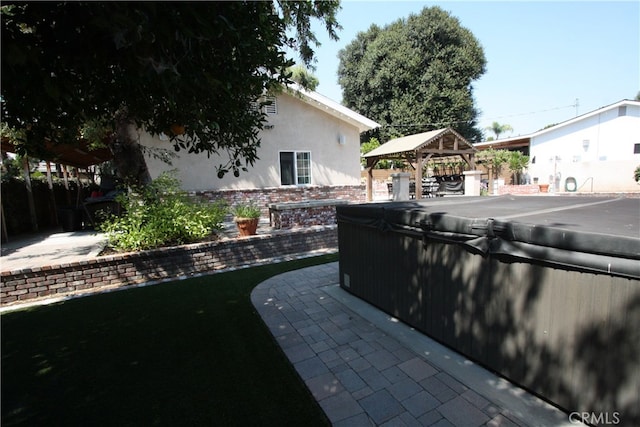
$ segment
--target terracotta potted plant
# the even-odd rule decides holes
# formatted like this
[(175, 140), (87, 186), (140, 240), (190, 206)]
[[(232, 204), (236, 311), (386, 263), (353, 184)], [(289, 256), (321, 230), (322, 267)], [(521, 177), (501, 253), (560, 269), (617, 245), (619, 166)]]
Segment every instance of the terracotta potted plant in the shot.
[(234, 216), (234, 220), (236, 224), (241, 237), (246, 236), (255, 235), (261, 213), (261, 209), (252, 202), (247, 204), (238, 204), (231, 209)]

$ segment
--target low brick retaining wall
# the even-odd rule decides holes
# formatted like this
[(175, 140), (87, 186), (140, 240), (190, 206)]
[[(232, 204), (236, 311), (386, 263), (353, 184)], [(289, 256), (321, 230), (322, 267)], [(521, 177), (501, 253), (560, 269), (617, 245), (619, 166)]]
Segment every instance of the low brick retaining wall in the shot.
[(498, 194), (501, 195), (511, 194), (516, 195), (526, 195), (537, 194), (541, 192), (539, 185), (504, 185), (498, 187)]
[(13, 271), (1, 273), (0, 294), (0, 305), (2, 306), (41, 299), (87, 292), (107, 288), (122, 288), (133, 285), (210, 273), (222, 270), (241, 267), (271, 260), (276, 260), (299, 254), (325, 250), (337, 251), (337, 225), (311, 227), (279, 233), (257, 235), (245, 238), (223, 239), (217, 241), (132, 253), (98, 257), (91, 260), (74, 263)]

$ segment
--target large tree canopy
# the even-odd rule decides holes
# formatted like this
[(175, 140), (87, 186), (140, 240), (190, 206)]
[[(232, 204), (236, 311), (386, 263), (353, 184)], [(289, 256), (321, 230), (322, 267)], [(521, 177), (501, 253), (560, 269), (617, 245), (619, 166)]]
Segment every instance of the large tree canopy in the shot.
[(422, 132), (450, 126), (471, 141), (481, 141), (481, 131), (476, 128), (478, 113), (474, 106), (472, 82), (484, 74), (486, 62), (482, 47), (470, 31), (460, 25), (459, 20), (438, 7), (424, 8), (420, 14), (399, 20), (383, 28), (373, 25), (365, 32), (358, 33), (357, 38), (339, 52), (339, 82), (343, 90), (343, 103), (383, 125), (381, 139), (386, 140), (394, 137)]
[[(81, 137), (101, 140), (111, 148), (122, 177), (133, 183), (147, 183), (149, 176), (131, 125), (154, 134), (167, 133), (174, 149), (198, 153), (227, 155), (228, 162), (218, 165), (219, 176), (231, 170), (236, 175), (257, 160), (258, 134), (264, 120), (263, 111), (254, 105), (265, 92), (290, 81), (286, 69), (294, 64), (285, 55), (285, 47), (297, 48), (305, 65), (313, 63), (313, 45), (318, 43), (310, 28), (310, 19), (317, 18), (324, 22), (330, 36), (336, 38), (338, 1), (314, 1), (281, 2), (2, 2), (2, 121), (12, 129), (21, 130), (20, 146), (26, 151), (37, 154), (46, 140), (56, 143), (69, 142)], [(287, 31), (292, 26), (295, 30), (295, 38), (288, 38)]]

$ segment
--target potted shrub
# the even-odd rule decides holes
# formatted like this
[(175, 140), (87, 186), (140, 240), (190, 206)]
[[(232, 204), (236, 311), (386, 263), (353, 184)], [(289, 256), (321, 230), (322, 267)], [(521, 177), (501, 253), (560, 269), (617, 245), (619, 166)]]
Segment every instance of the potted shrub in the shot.
[(234, 216), (234, 220), (237, 226), (240, 236), (246, 236), (255, 235), (261, 213), (260, 208), (252, 202), (245, 204), (238, 204), (233, 207), (232, 212)]

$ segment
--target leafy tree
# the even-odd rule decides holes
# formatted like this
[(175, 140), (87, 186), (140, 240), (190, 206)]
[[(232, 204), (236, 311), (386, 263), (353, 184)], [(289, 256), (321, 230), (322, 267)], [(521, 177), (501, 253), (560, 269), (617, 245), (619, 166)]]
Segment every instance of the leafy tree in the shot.
[(348, 106), (382, 124), (384, 128), (380, 138), (384, 141), (396, 136), (417, 133), (449, 126), (455, 129), (471, 141), (480, 141), (482, 133), (476, 128), (478, 112), (474, 106), (472, 82), (484, 74), (486, 62), (482, 47), (470, 31), (460, 25), (459, 20), (438, 7), (427, 7), (418, 15), (411, 14), (407, 19), (401, 19), (383, 28), (373, 25), (366, 31), (359, 33), (356, 38), (339, 53), (339, 82), (343, 90), (343, 102)]
[(364, 155), (377, 148), (380, 146), (380, 141), (376, 138), (370, 138), (369, 141), (362, 143), (360, 147), (361, 155)]
[[(376, 164), (375, 169), (389, 169), (392, 167), (401, 168), (405, 165), (402, 161), (394, 160), (386, 160), (382, 159), (384, 160), (379, 160)], [(362, 155), (366, 154), (381, 145), (379, 140), (372, 136), (369, 140), (361, 144), (360, 149)], [(361, 166), (366, 166), (366, 159), (362, 158), (361, 161)]]
[(481, 163), (485, 163), (491, 170), (497, 178), (501, 174), (503, 166), (508, 163), (511, 156), (510, 151), (501, 149), (497, 150), (492, 148), (491, 149), (483, 150), (477, 154), (478, 159)]
[(489, 188), (493, 188), (494, 180), (499, 178), (502, 172), (504, 165), (508, 163), (511, 156), (509, 151), (501, 149), (498, 150), (492, 148), (478, 152), (476, 156), (477, 162), (484, 165), (489, 173)]
[[(286, 69), (294, 64), (283, 52), (288, 47), (298, 51), (304, 64), (312, 65), (317, 40), (310, 28), (310, 20), (316, 18), (324, 23), (330, 37), (337, 38), (335, 31), (340, 28), (335, 18), (340, 2), (311, 0), (291, 2), (280, 0), (272, 2), (3, 2), (0, 10), (2, 21), (2, 120), (13, 130), (24, 130), (24, 137), (18, 141), (21, 150), (36, 156), (42, 152), (45, 140), (57, 143), (74, 141), (79, 136), (111, 147), (119, 177), (131, 184), (148, 184), (151, 179), (134, 129), (144, 129), (153, 134), (166, 133), (170, 138), (169, 148), (195, 153), (218, 154), (229, 160), (217, 166), (219, 177), (231, 171), (237, 176), (257, 159), (258, 135), (265, 118), (261, 109), (251, 108), (265, 91), (275, 90), (290, 79)], [(295, 29), (295, 39), (286, 35), (291, 26)]]
[(319, 82), (318, 78), (307, 70), (304, 66), (298, 65), (289, 68), (289, 72), (291, 75), (291, 80), (310, 90), (314, 90), (318, 87)]
[(513, 128), (508, 124), (500, 124), (497, 122), (493, 122), (491, 126), (486, 127), (485, 129), (494, 133), (497, 140), (498, 138), (499, 140), (500, 135), (506, 132), (512, 132)]
[(509, 151), (509, 155), (507, 161), (509, 169), (513, 175), (513, 181), (515, 184), (519, 184), (521, 180), (521, 175), (524, 168), (528, 166), (529, 162), (529, 156), (524, 155), (521, 151)]

